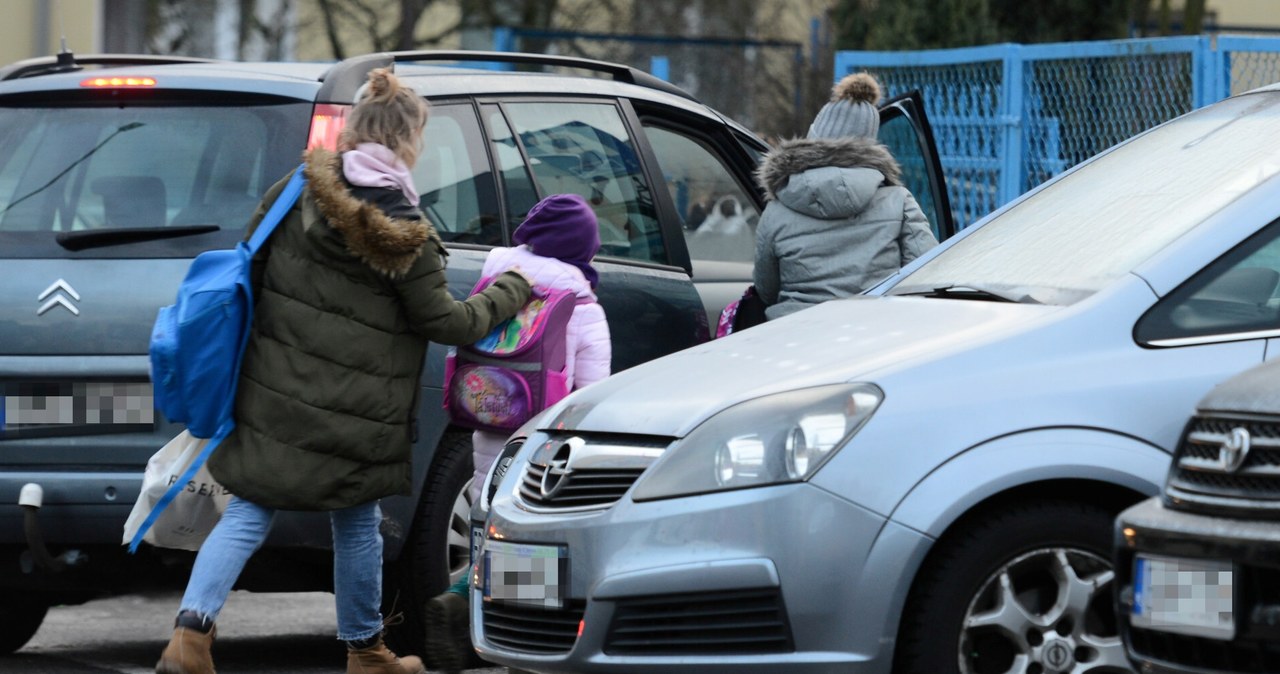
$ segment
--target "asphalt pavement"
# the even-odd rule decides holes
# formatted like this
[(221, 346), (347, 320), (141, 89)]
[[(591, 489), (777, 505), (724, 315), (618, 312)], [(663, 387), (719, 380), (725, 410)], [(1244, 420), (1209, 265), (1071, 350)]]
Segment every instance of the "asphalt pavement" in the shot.
[[(0, 657), (0, 674), (149, 674), (168, 640), (180, 595), (173, 593), (95, 600), (79, 606), (53, 607), (37, 634), (25, 647), (13, 655)], [(216, 668), (220, 674), (331, 674), (345, 670), (345, 648), (336, 638), (333, 596), (327, 593), (259, 593), (233, 592), (219, 619), (218, 632), (213, 651)], [(466, 670), (470, 674), (507, 674), (505, 667)]]

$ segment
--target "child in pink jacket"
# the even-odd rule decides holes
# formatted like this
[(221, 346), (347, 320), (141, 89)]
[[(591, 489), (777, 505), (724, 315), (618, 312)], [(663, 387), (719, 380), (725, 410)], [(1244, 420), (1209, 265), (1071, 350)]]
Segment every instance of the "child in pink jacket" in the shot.
[[(506, 270), (516, 269), (529, 279), (536, 292), (555, 289), (573, 291), (578, 300), (566, 331), (566, 369), (568, 389), (573, 391), (608, 377), (611, 366), (611, 338), (603, 309), (595, 300), (594, 290), (599, 276), (590, 263), (601, 246), (596, 216), (584, 199), (576, 194), (559, 194), (546, 197), (532, 208), (512, 236), (518, 247), (492, 249), (486, 260), (480, 277), (494, 277)], [(428, 648), (434, 653), (437, 666), (445, 672), (457, 672), (464, 668), (466, 657), (472, 650), (469, 638), (466, 576), (462, 581), (428, 603)], [(473, 431), (474, 478), (469, 489), (473, 501), (478, 498), (488, 472), (508, 439), (508, 435), (484, 431)]]
[[(598, 224), (594, 213), (583, 198), (575, 194), (559, 194), (546, 197), (532, 208), (512, 237), (520, 245), (510, 248), (495, 248), (488, 255), (480, 276), (493, 278), (507, 270), (517, 269), (529, 280), (535, 291), (566, 290), (574, 292), (578, 300), (566, 331), (566, 368), (568, 391), (575, 391), (610, 375), (611, 359), (611, 340), (604, 310), (595, 300), (594, 290), (599, 276), (590, 263), (600, 247)], [(474, 479), (469, 490), (473, 501), (478, 498), (482, 484), (509, 435), (476, 430), (473, 434)]]

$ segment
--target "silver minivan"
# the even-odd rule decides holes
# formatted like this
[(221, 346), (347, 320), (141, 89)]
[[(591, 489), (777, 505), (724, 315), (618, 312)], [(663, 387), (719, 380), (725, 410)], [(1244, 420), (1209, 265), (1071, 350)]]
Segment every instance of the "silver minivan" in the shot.
[(1187, 413), (1215, 383), (1273, 355), (1280, 344), (1280, 87), (1268, 87), (1192, 112), (1116, 146), (998, 211), (908, 266), (864, 297), (832, 302), (628, 370), (569, 397), (517, 434), (523, 444), (480, 508), (486, 519), (473, 572), (472, 631), (477, 650), (486, 659), (533, 672), (1021, 673), (1112, 672), (1129, 670), (1113, 607), (1112, 532), (1117, 512), (1160, 490)]

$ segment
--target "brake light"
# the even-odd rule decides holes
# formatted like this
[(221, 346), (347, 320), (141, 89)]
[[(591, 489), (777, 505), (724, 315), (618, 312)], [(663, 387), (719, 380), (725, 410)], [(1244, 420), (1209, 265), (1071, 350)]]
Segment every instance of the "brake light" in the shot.
[(92, 77), (84, 80), (79, 84), (83, 87), (108, 88), (137, 88), (152, 87), (156, 85), (156, 79), (149, 77), (142, 77), (130, 76), (124, 77), (117, 76), (113, 77)]
[(336, 150), (339, 133), (344, 128), (347, 114), (352, 106), (331, 104), (316, 104), (314, 111), (307, 144), (307, 149), (322, 147), (332, 150)]

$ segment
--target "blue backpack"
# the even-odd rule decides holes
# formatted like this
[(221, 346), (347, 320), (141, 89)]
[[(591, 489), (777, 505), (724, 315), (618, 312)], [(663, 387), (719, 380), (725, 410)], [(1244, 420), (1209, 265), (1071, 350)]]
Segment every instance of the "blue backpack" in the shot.
[(160, 309), (151, 335), (149, 355), (156, 408), (171, 421), (183, 423), (194, 437), (211, 439), (185, 472), (159, 500), (130, 543), (129, 551), (133, 553), (158, 515), (195, 474), (213, 450), (234, 428), (233, 408), (241, 361), (247, 343), (253, 314), (253, 296), (250, 281), (251, 260), (296, 201), (306, 183), (301, 165), (259, 224), (249, 241), (239, 243), (235, 249), (206, 251), (195, 258), (179, 288), (175, 304)]

